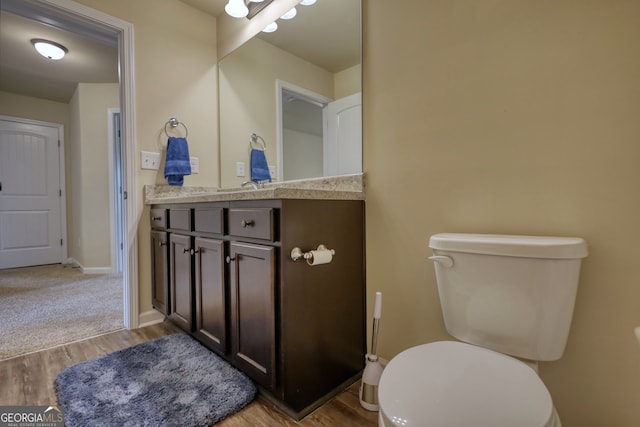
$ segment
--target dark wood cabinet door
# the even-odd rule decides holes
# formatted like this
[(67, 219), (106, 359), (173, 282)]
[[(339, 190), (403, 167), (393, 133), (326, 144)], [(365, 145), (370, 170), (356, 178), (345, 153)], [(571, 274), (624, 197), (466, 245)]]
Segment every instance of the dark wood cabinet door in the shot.
[(151, 269), (152, 279), (152, 306), (165, 315), (169, 315), (169, 301), (168, 297), (169, 293), (168, 270), (169, 265), (168, 258), (168, 233), (163, 231), (151, 231), (151, 260), (152, 264)]
[(230, 247), (230, 287), (232, 346), (232, 357), (236, 365), (261, 385), (273, 390), (276, 386), (276, 373), (275, 364), (276, 360), (275, 299), (275, 259), (276, 249), (272, 247), (245, 243), (231, 242)]
[(180, 327), (186, 331), (191, 332), (192, 328), (193, 299), (192, 296), (192, 272), (191, 237), (172, 233), (170, 237), (170, 283), (171, 287), (170, 291), (171, 311), (170, 318)]
[(195, 262), (196, 284), (195, 288), (196, 300), (196, 322), (195, 329), (199, 339), (211, 348), (225, 355), (227, 348), (226, 295), (225, 277), (224, 241), (197, 237), (195, 241)]

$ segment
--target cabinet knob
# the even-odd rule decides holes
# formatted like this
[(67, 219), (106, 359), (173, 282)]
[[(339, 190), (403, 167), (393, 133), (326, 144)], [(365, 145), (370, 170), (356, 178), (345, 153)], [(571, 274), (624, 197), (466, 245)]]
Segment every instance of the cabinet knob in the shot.
[(192, 255), (194, 254), (194, 250), (189, 248), (185, 248), (184, 250), (183, 248), (183, 253), (190, 253)]
[(236, 258), (234, 257), (226, 256), (226, 261), (229, 265), (231, 262), (231, 261), (235, 261)]
[(163, 241), (159, 242), (159, 247), (167, 246), (167, 242), (161, 242)]
[(158, 221), (162, 219), (162, 217), (152, 217), (153, 222), (154, 221)]
[(255, 225), (253, 220), (242, 220), (241, 222), (241, 226), (244, 228)]

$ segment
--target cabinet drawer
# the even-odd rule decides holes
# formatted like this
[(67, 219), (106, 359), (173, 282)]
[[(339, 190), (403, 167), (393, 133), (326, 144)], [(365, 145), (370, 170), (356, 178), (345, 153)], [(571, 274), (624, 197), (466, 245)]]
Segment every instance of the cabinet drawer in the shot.
[(273, 208), (258, 208), (244, 209), (234, 208), (229, 210), (229, 234), (236, 236), (253, 238), (274, 241), (274, 221)]
[(196, 208), (194, 211), (194, 231), (199, 232), (223, 234), (223, 208)]
[(175, 230), (179, 230), (192, 231), (191, 209), (187, 208), (179, 209), (170, 208), (169, 211), (169, 220), (170, 228)]
[(150, 210), (150, 214), (151, 226), (152, 228), (167, 229), (167, 210), (162, 208), (154, 208)]

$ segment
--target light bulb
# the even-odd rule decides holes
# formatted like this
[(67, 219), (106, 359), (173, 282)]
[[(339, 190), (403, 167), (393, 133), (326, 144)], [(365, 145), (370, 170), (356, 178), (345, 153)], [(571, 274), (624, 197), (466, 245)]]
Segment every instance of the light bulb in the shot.
[(281, 16), (281, 19), (285, 19), (285, 20), (294, 18), (296, 16), (297, 12), (296, 8), (294, 7)]
[(312, 5), (316, 3), (316, 0), (301, 0), (300, 3), (302, 5), (307, 6)]
[[(248, 0), (251, 2), (257, 2), (255, 3), (259, 2), (263, 2), (265, 0)], [(316, 0), (312, 0), (314, 1)]]
[(235, 18), (241, 18), (246, 17), (248, 13), (248, 9), (245, 4), (243, 0), (229, 0), (229, 1), (225, 8), (226, 13)]
[(67, 48), (57, 43), (42, 39), (32, 39), (31, 42), (39, 54), (49, 59), (55, 60), (59, 60), (63, 58), (68, 51)]
[(263, 32), (270, 33), (276, 31), (278, 27), (277, 23), (274, 21), (265, 27), (262, 31)]

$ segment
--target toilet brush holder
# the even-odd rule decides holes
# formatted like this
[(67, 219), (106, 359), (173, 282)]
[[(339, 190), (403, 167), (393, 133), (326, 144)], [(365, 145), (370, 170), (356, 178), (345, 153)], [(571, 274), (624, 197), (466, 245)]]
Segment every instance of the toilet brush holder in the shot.
[(382, 374), (383, 368), (376, 354), (377, 340), (380, 317), (381, 317), (381, 293), (376, 291), (376, 298), (374, 312), (371, 353), (366, 356), (366, 362), (362, 377), (359, 396), (360, 403), (362, 407), (370, 411), (379, 411), (378, 394), (378, 385)]

